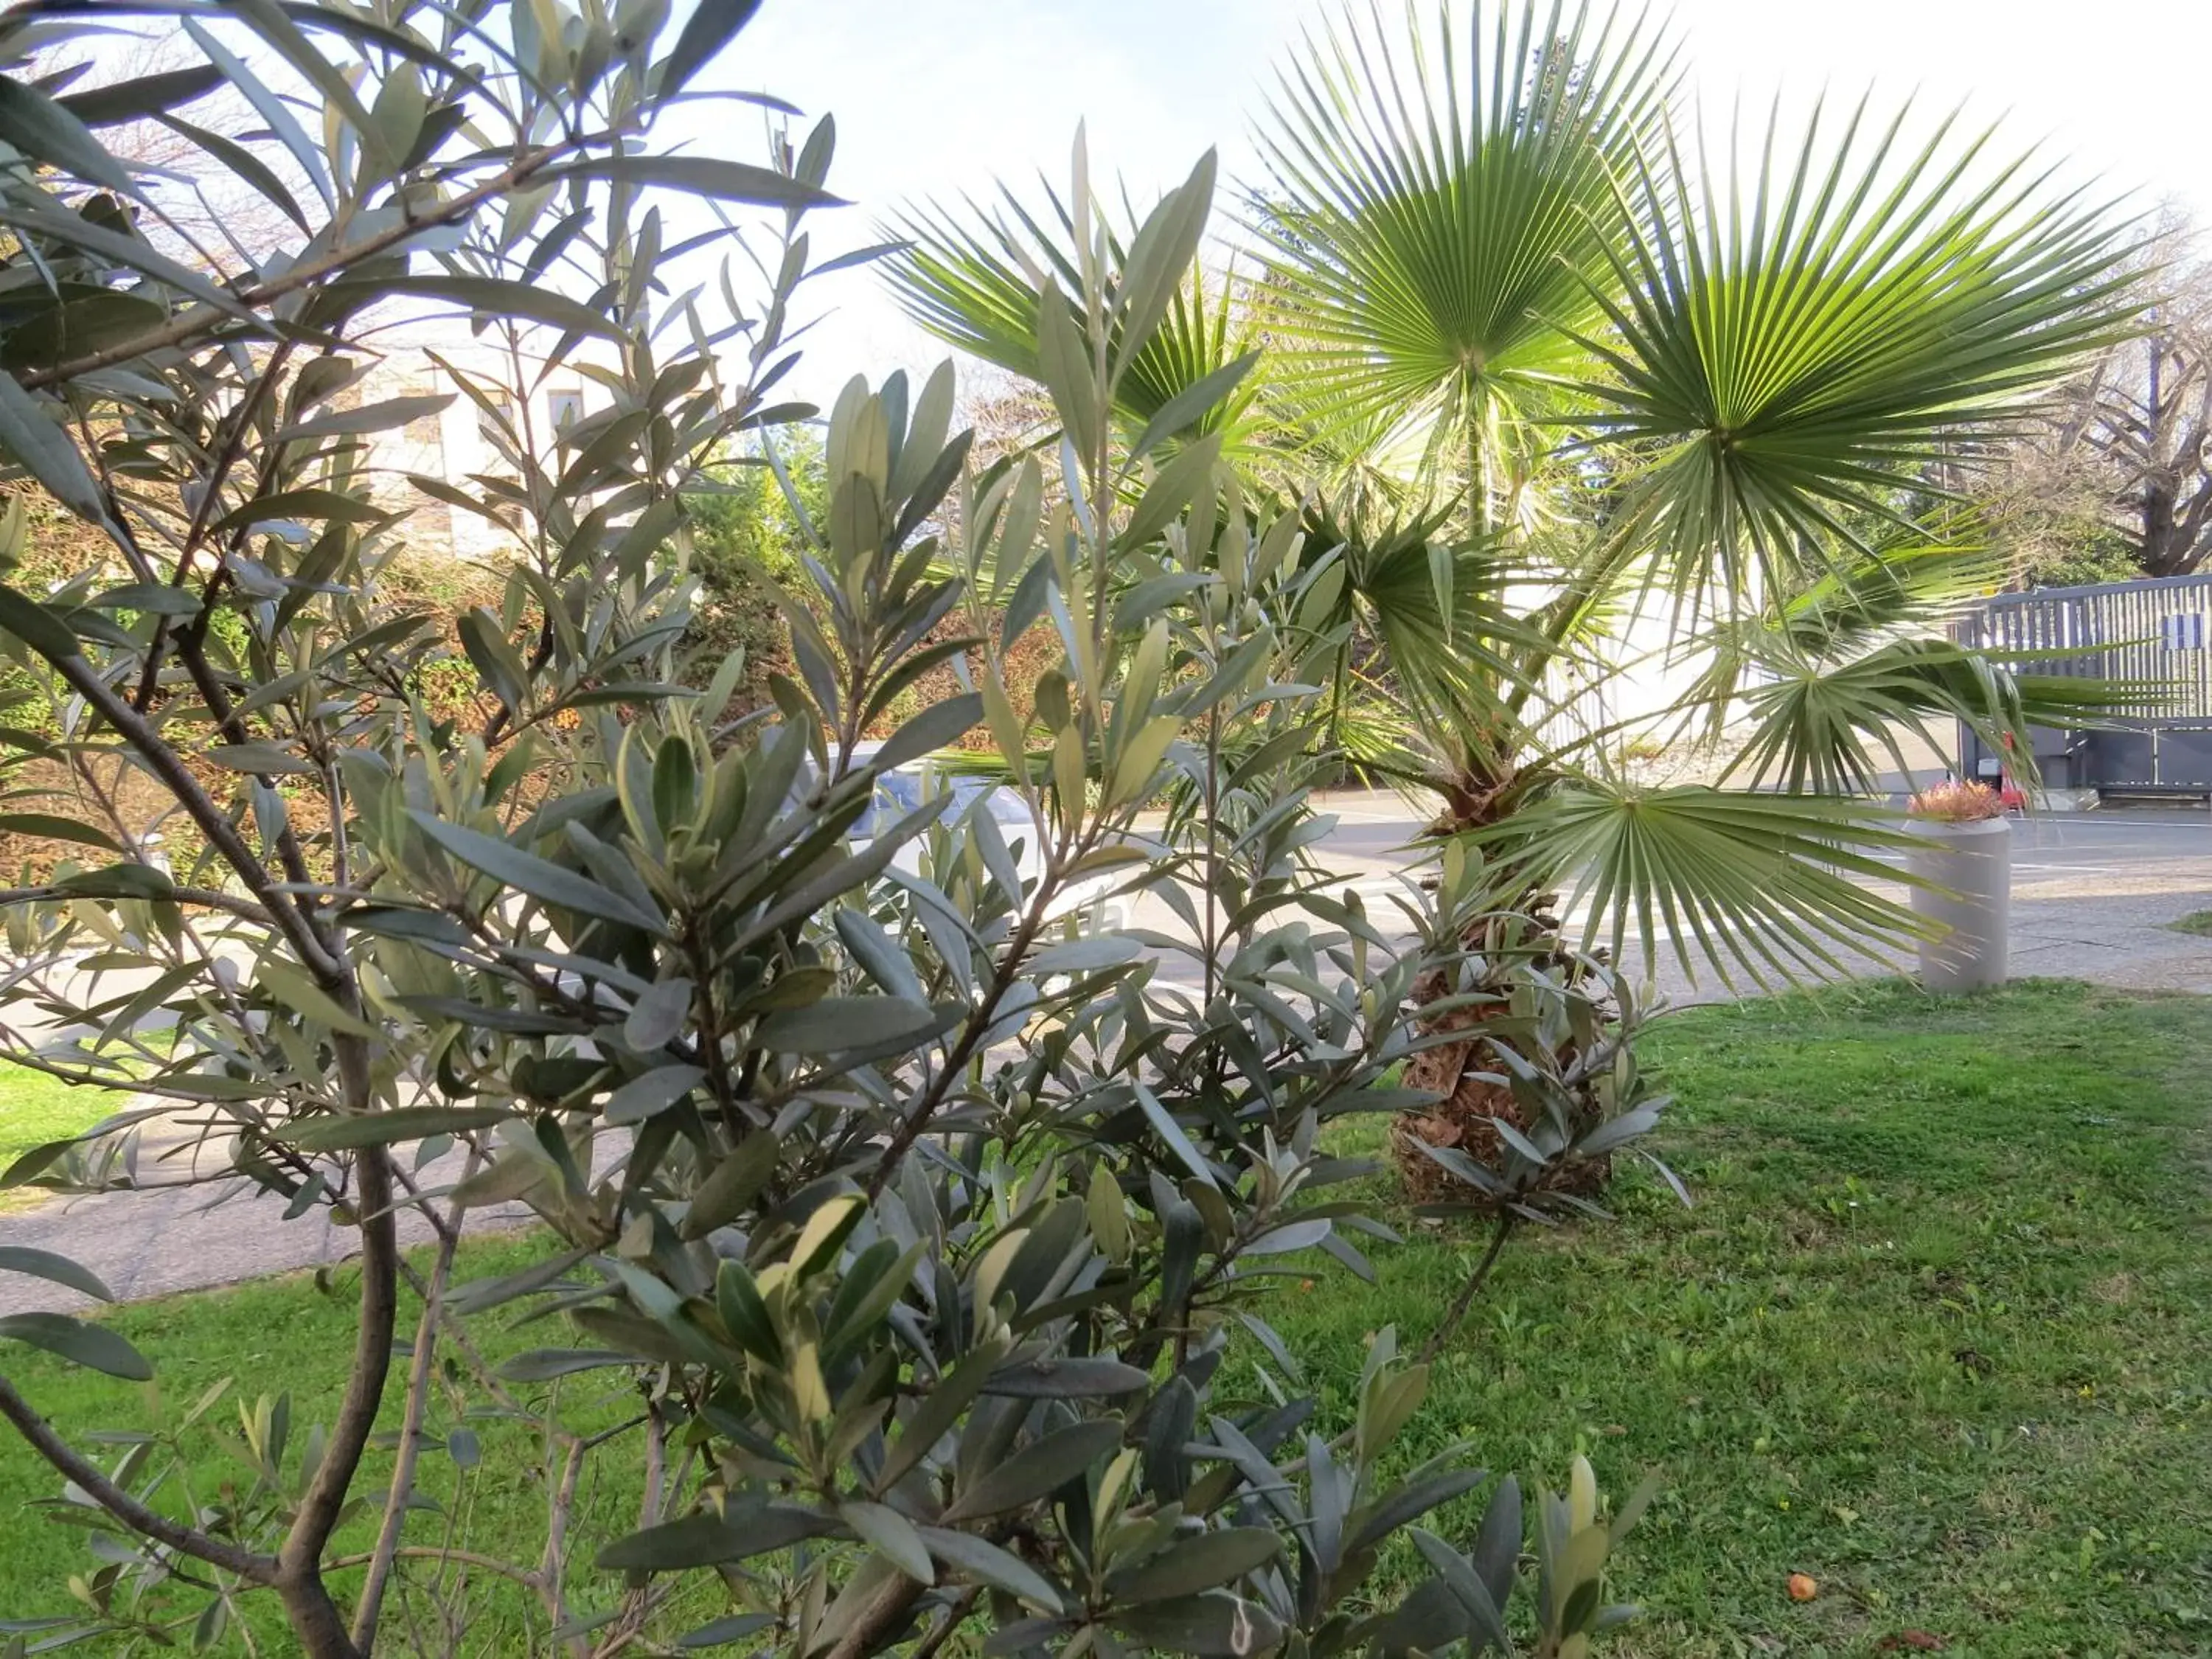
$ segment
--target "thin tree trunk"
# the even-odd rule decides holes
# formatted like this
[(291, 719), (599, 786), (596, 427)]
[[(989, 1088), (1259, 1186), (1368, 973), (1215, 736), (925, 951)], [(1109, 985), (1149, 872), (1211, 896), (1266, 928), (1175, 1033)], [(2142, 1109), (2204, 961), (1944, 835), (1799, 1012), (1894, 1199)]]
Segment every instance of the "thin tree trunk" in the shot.
[[(359, 1321), (350, 1375), (324, 1455), (279, 1553), (276, 1587), (302, 1648), (312, 1659), (361, 1659), (361, 1654), (322, 1577), (321, 1560), (369, 1441), (390, 1369), (396, 1322), (398, 1253), (393, 1182), (386, 1149), (372, 1146), (356, 1154), (355, 1204), (362, 1241)], [(366, 1113), (374, 1105), (367, 1039), (342, 1034), (334, 1039), (343, 1097), (349, 1111)], [(349, 984), (343, 998), (357, 1004), (357, 994)]]
[(399, 1551), (400, 1540), (416, 1477), (444, 1296), (459, 1238), (457, 1230), (443, 1228), (434, 1269), (425, 1291), (423, 1309), (415, 1340), (402, 1424), (381, 1528), (356, 1607), (351, 1638), (364, 1656), (374, 1651), (383, 1599)]

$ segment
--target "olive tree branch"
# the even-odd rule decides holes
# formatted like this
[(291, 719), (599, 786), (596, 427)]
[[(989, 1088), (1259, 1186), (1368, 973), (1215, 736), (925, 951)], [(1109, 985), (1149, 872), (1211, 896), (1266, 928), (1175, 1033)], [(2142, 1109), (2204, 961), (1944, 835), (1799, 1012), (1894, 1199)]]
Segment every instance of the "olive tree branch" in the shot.
[[(170, 584), (180, 586), (189, 571), (199, 544), (219, 505), (223, 487), (243, 452), (246, 434), (275, 385), (295, 344), (289, 338), (280, 343), (238, 407), (186, 528)], [(173, 631), (169, 615), (157, 617), (133, 705), (142, 713), (149, 709)], [(259, 494), (270, 480), (283, 446), (272, 445), (259, 470), (254, 493)], [(242, 525), (233, 538), (234, 550), (250, 527)], [(189, 624), (173, 631), (180, 636), (191, 629)]]
[(66, 1443), (23, 1398), (4, 1376), (0, 1376), (0, 1412), (45, 1460), (116, 1518), (139, 1533), (183, 1553), (263, 1585), (276, 1583), (279, 1564), (273, 1559), (218, 1540), (155, 1511), (119, 1487)]
[(1486, 1253), (1468, 1277), (1444, 1317), (1425, 1342), (1416, 1362), (1424, 1365), (1434, 1360), (1458, 1330), (1480, 1291), (1491, 1275), (1517, 1221), (1510, 1211), (1500, 1211)]
[[(214, 890), (186, 886), (173, 886), (165, 896), (179, 902), (222, 911), (242, 920), (264, 927), (275, 927), (274, 917), (258, 903)], [(56, 884), (0, 890), (0, 906), (84, 898), (89, 896), (82, 891)]]
[[(399, 1436), (384, 1516), (366, 1578), (356, 1601), (351, 1632), (354, 1642), (365, 1654), (374, 1649), (386, 1589), (389, 1583), (414, 1486), (444, 1297), (459, 1239), (460, 1204), (457, 1200), (438, 1229), (439, 1242), (429, 1281), (423, 1290), (423, 1307), (413, 1348)], [(471, 1147), (462, 1177), (465, 1181), (477, 1169), (482, 1155)], [(422, 1211), (439, 1223), (432, 1206), (417, 1199)]]
[(991, 1026), (1000, 1002), (1021, 976), (1021, 965), (1048, 920), (1048, 908), (1059, 888), (1056, 871), (1048, 871), (1038, 884), (1028, 910), (1012, 936), (988, 990), (963, 1024), (961, 1036), (918, 1103), (909, 1110), (890, 1136), (866, 1187), (870, 1202), (880, 1196), (908, 1152), (939, 1109), (953, 1082), (975, 1053), (985, 1031)]
[[(174, 631), (174, 641), (187, 672), (227, 742), (242, 745), (251, 736), (234, 716), (229, 698), (205, 656), (204, 644), (210, 610), (228, 575), (228, 552), (221, 556), (202, 595), (202, 610), (193, 623)], [(108, 503), (111, 537), (124, 551), (136, 571), (150, 580), (152, 567), (138, 544), (101, 446), (86, 445)], [(130, 704), (142, 716), (149, 708), (166, 641), (168, 618), (160, 617), (149, 647), (139, 690)], [(290, 881), (305, 886), (312, 878), (289, 818), (276, 837), (279, 858)], [(194, 541), (217, 485), (210, 482), (181, 550), (173, 582), (181, 582), (192, 558)], [(272, 359), (271, 374), (290, 347), (288, 341)], [(244, 540), (243, 527), (233, 537), (231, 552)], [(302, 915), (312, 915), (312, 906), (301, 904)], [(256, 775), (267, 787), (267, 776)]]
[[(481, 206), (514, 190), (547, 166), (591, 141), (573, 139), (530, 150), (492, 178), (441, 204), (435, 211), (419, 217), (410, 216), (396, 226), (295, 266), (283, 276), (239, 291), (234, 296), (244, 308), (261, 307), (331, 277), (431, 229), (464, 222)], [(22, 376), (19, 383), (27, 390), (38, 390), (168, 349), (221, 327), (232, 313), (203, 304), (187, 309), (161, 327)]]
[(349, 982), (349, 970), (325, 945), (305, 915), (286, 899), (227, 813), (216, 805), (177, 752), (81, 655), (70, 654), (48, 658), (61, 678), (137, 751), (183, 806), (198, 828), (262, 904), (270, 921), (326, 988)]
[[(345, 1392), (333, 1421), (325, 1455), (300, 1503), (279, 1555), (278, 1587), (296, 1632), (307, 1638), (309, 1651), (349, 1658), (363, 1651), (354, 1640), (321, 1578), (320, 1556), (337, 1525), (369, 1440), (391, 1365), (397, 1310), (398, 1248), (392, 1167), (386, 1148), (371, 1145), (357, 1152), (356, 1204), (362, 1241), (362, 1272), (357, 1335)], [(337, 1031), (331, 1037), (344, 1104), (350, 1112), (367, 1112), (374, 1104), (368, 1038)], [(350, 1014), (361, 1013), (359, 989), (348, 972), (333, 993)]]

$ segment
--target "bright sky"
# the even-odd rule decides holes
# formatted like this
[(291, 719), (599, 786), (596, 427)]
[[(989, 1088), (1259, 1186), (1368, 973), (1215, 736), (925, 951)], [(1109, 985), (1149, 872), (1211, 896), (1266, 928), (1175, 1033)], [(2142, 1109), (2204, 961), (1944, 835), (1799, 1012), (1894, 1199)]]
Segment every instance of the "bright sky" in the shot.
[[(1095, 175), (1124, 177), (1140, 202), (1181, 179), (1207, 145), (1219, 146), (1227, 176), (1254, 172), (1249, 129), (1276, 65), (1307, 24), (1334, 14), (1336, 0), (769, 0), (717, 73), (722, 84), (769, 88), (813, 113), (834, 112), (841, 137), (830, 185), (858, 204), (820, 219), (817, 246), (851, 246), (873, 240), (874, 222), (908, 200), (988, 193), (995, 178), (1062, 179), (1077, 119), (1087, 118)], [(2150, 208), (2172, 197), (2212, 223), (2212, 143), (2190, 77), (2212, 59), (2212, 0), (1675, 0), (1671, 9), (1695, 86), (1709, 110), (1736, 100), (1762, 112), (1777, 93), (1800, 112), (1822, 92), (1852, 100), (1866, 89), (1936, 108), (1963, 103), (1979, 123), (1999, 120), (2012, 149), (2032, 147)], [(815, 297), (833, 312), (809, 337), (801, 390), (823, 402), (850, 373), (923, 368), (944, 351), (903, 321), (877, 276), (862, 272), (827, 279)], [(725, 153), (750, 157), (757, 146), (750, 131)]]

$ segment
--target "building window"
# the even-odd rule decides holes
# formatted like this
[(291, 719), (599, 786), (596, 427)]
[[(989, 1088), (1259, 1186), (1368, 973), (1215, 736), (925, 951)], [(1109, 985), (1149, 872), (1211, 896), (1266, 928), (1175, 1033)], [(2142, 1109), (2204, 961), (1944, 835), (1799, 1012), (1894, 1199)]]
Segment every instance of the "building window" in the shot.
[(556, 434), (563, 434), (567, 428), (581, 417), (583, 411), (583, 395), (580, 390), (554, 391), (549, 394), (547, 406), (550, 424)]

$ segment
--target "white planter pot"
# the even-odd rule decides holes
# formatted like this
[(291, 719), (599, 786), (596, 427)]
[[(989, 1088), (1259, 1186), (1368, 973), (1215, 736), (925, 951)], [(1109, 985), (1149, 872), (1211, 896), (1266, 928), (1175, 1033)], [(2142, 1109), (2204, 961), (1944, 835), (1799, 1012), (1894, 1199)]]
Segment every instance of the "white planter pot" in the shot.
[(2002, 985), (2007, 978), (2010, 866), (2010, 825), (2004, 818), (1959, 823), (1918, 821), (1912, 826), (1919, 840), (1907, 853), (1907, 870), (1921, 884), (1911, 892), (1911, 907), (1935, 932), (1918, 949), (1922, 979), (1927, 990), (1957, 993)]

